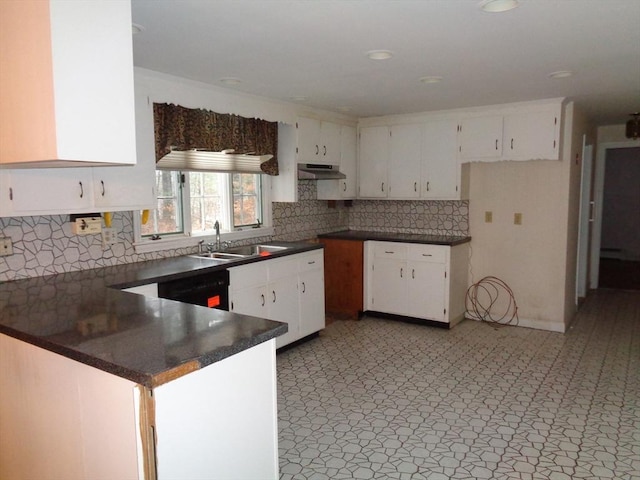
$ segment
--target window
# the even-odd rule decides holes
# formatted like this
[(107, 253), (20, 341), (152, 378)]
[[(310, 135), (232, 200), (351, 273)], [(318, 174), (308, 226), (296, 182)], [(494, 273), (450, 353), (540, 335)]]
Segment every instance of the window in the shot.
[(187, 172), (156, 170), (157, 208), (150, 212), (148, 221), (140, 226), (141, 237), (163, 238), (174, 236), (204, 235), (213, 232), (215, 222), (219, 220), (221, 231), (231, 232), (243, 229), (260, 227), (263, 223), (263, 200), (262, 175), (247, 173)]

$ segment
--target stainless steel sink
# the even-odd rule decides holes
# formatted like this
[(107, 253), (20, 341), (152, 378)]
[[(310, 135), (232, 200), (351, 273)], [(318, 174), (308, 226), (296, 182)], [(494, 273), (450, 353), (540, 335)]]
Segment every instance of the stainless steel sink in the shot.
[(233, 247), (220, 252), (211, 252), (189, 255), (190, 257), (216, 260), (223, 261), (228, 261), (237, 260), (250, 257), (259, 256), (266, 256), (286, 249), (288, 247), (258, 244), (256, 245), (252, 245)]
[(239, 255), (247, 257), (251, 256), (264, 255), (278, 252), (286, 249), (288, 247), (268, 245), (259, 244), (257, 245), (251, 245), (228, 248), (224, 253)]

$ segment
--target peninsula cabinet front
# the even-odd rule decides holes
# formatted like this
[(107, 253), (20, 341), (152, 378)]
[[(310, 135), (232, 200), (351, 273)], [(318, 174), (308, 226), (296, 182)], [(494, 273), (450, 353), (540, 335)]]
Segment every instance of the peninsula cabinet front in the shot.
[(452, 326), (464, 318), (467, 271), (467, 244), (452, 246), (395, 242), (367, 241), (365, 245), (365, 309), (369, 311), (427, 320), (438, 322)]
[(16, 480), (103, 480), (245, 479), (278, 479), (275, 343), (273, 339), (167, 382), (152, 389), (0, 333), (0, 478)]

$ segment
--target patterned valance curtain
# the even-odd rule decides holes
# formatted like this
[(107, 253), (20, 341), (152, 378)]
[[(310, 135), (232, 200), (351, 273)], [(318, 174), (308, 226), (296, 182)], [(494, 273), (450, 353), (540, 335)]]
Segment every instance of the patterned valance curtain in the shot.
[(202, 109), (191, 109), (172, 104), (154, 104), (154, 121), (156, 162), (172, 151), (200, 150), (218, 152), (225, 150), (233, 150), (235, 154), (267, 155), (274, 155), (271, 159), (260, 164), (260, 170), (269, 175), (278, 175), (277, 151), (278, 127), (277, 122), (270, 122), (254, 118), (247, 118), (236, 115), (218, 113)]

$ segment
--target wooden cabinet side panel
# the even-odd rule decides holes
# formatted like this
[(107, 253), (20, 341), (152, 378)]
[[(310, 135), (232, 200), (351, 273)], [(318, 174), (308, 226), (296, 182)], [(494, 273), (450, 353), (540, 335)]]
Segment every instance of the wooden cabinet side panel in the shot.
[(66, 480), (83, 479), (141, 478), (138, 460), (138, 432), (135, 409), (135, 383), (126, 380), (7, 336), (0, 335), (0, 466), (0, 478), (49, 479), (62, 478)]
[(35, 159), (52, 158), (57, 150), (55, 120), (53, 69), (51, 50), (51, 33), (49, 1), (38, 2), (0, 2), (0, 43), (2, 50), (0, 57), (0, 103), (0, 163), (31, 161)]
[(321, 239), (324, 246), (325, 257), (324, 261), (325, 267), (325, 306), (328, 313), (347, 315), (351, 318), (357, 319), (359, 314), (363, 309), (363, 241), (358, 241), (331, 239)]

